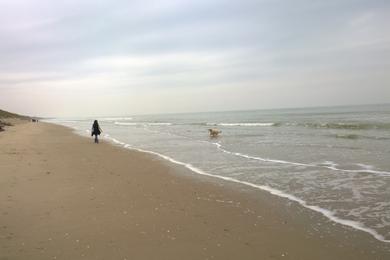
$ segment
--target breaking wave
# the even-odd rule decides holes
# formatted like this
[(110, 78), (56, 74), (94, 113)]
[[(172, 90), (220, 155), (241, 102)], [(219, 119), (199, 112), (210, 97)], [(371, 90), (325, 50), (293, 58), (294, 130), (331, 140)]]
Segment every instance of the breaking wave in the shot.
[(207, 123), (207, 125), (212, 126), (251, 126), (255, 127), (257, 126), (262, 127), (277, 126), (280, 124), (276, 123)]
[(171, 123), (160, 122), (151, 123), (135, 122), (114, 122), (115, 125), (130, 126), (161, 126), (169, 126), (173, 124)]
[(352, 173), (368, 173), (380, 175), (385, 176), (390, 176), (390, 172), (386, 171), (374, 170), (373, 166), (369, 166), (362, 164), (357, 164), (363, 168), (357, 170), (338, 168), (337, 165), (332, 162), (326, 162), (319, 164), (304, 163), (288, 161), (281, 160), (268, 158), (264, 158), (236, 152), (231, 151), (224, 149), (220, 143), (210, 143), (217, 147), (217, 149), (225, 153), (244, 158), (258, 161), (267, 162), (290, 165), (308, 167), (317, 167), (324, 168), (332, 170), (337, 171)]
[(310, 123), (296, 124), (299, 126), (303, 126), (308, 128), (312, 128), (333, 129), (342, 129), (357, 130), (378, 129), (383, 130), (390, 129), (390, 124), (384, 123), (354, 123), (334, 122), (322, 123), (318, 123), (314, 122), (316, 123)]
[(332, 137), (344, 139), (348, 139), (352, 140), (361, 139), (380, 140), (389, 140), (390, 138), (381, 136), (370, 136), (366, 135), (350, 134), (335, 134), (330, 136)]
[(131, 117), (107, 117), (105, 118), (101, 118), (98, 120), (105, 121), (130, 121), (134, 119)]

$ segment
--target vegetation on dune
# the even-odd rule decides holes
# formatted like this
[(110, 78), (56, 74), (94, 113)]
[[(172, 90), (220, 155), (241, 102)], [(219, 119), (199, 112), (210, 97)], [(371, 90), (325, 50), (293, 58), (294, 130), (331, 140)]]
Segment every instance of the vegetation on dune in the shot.
[(18, 114), (13, 113), (2, 110), (0, 110), (0, 118), (16, 118), (23, 119), (27, 119), (30, 117), (20, 115)]
[(4, 129), (3, 127), (6, 126), (10, 126), (11, 124), (0, 120), (0, 132), (5, 130)]
[(13, 113), (2, 110), (0, 110), (0, 132), (3, 131), (4, 131), (4, 126), (11, 126), (12, 124), (8, 122), (5, 121), (5, 120), (10, 118), (25, 119), (29, 119), (29, 117)]

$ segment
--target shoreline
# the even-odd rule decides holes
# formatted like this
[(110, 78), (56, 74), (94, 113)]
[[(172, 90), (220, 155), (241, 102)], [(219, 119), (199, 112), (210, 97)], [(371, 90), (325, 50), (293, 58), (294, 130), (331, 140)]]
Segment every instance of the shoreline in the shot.
[[(241, 184), (218, 181), (212, 176), (197, 176), (182, 167), (169, 165), (160, 158), (125, 149), (103, 142), (97, 146), (87, 138), (76, 135), (69, 128), (45, 123), (26, 123), (8, 129), (0, 134), (1, 160), (0, 170), (5, 173), (0, 177), (2, 185), (0, 206), (4, 209), (0, 216), (2, 226), (0, 235), (1, 257), (13, 259), (65, 259), (135, 258), (140, 259), (238, 259), (384, 259), (390, 256), (390, 247), (385, 243), (378, 242), (368, 234), (332, 223), (316, 213), (263, 191), (254, 190)], [(36, 226), (45, 228), (44, 232), (38, 230)]]
[[(339, 218), (331, 211), (327, 209), (307, 204), (307, 202), (291, 194), (286, 193), (280, 190), (264, 185), (260, 185), (253, 183), (239, 180), (229, 177), (211, 174), (206, 172), (201, 169), (197, 168), (190, 164), (182, 162), (163, 154), (149, 150), (134, 147), (108, 135), (103, 135), (105, 139), (107, 139), (113, 144), (125, 149), (129, 149), (135, 151), (158, 157), (168, 162), (177, 166), (186, 168), (195, 174), (209, 177), (217, 179), (220, 181), (225, 181), (247, 186), (270, 194), (290, 201), (296, 203), (305, 208), (313, 211), (323, 216), (334, 223), (355, 229), (355, 230), (364, 232), (381, 242), (386, 243), (390, 243), (390, 240), (386, 239), (380, 234), (374, 230), (357, 221)], [(357, 172), (360, 170), (348, 170), (333, 168), (337, 170), (351, 172)], [(306, 166), (319, 167), (310, 164), (292, 163)], [(366, 172), (383, 173), (379, 171), (368, 170)], [(225, 150), (224, 151), (220, 146), (217, 147), (227, 153), (233, 154)], [(75, 129), (68, 127), (73, 131), (75, 131)], [(79, 134), (83, 137), (87, 137), (86, 136)], [(328, 166), (324, 166), (325, 168), (329, 168)], [(283, 163), (287, 163), (284, 160)]]
[(206, 172), (187, 163), (182, 162), (170, 157), (153, 151), (145, 150), (139, 148), (135, 148), (114, 138), (108, 137), (114, 144), (119, 146), (125, 149), (129, 149), (135, 151), (159, 157), (173, 164), (175, 164), (181, 167), (184, 167), (196, 174), (213, 178), (224, 181), (243, 185), (259, 190), (263, 191), (275, 196), (286, 199), (292, 202), (298, 203), (299, 205), (303, 207), (311, 210), (322, 215), (331, 221), (335, 223), (350, 227), (356, 230), (365, 232), (369, 234), (379, 241), (385, 243), (390, 243), (390, 240), (386, 239), (381, 235), (374, 230), (369, 228), (365, 226), (359, 222), (350, 220), (342, 219), (334, 215), (332, 211), (316, 206), (308, 205), (307, 202), (295, 196), (270, 187), (263, 185), (258, 185), (250, 182), (242, 181), (229, 177), (214, 175)]

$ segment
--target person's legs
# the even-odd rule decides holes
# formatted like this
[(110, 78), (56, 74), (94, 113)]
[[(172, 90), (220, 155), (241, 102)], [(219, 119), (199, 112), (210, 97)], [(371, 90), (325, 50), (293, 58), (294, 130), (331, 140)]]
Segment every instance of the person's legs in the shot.
[(98, 140), (98, 135), (95, 135), (95, 143), (96, 143), (100, 142)]

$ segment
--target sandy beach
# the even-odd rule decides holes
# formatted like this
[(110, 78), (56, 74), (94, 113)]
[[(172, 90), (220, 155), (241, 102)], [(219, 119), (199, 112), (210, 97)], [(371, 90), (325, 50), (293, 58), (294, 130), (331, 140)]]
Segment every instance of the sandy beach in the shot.
[(94, 144), (91, 139), (75, 135), (69, 128), (45, 123), (24, 123), (9, 127), (0, 134), (0, 259), (225, 259), (390, 259), (390, 245), (377, 240), (370, 235), (332, 222), (318, 214), (286, 200), (246, 186), (197, 175), (184, 168), (172, 165), (154, 156), (117, 147), (104, 140), (99, 144)]

